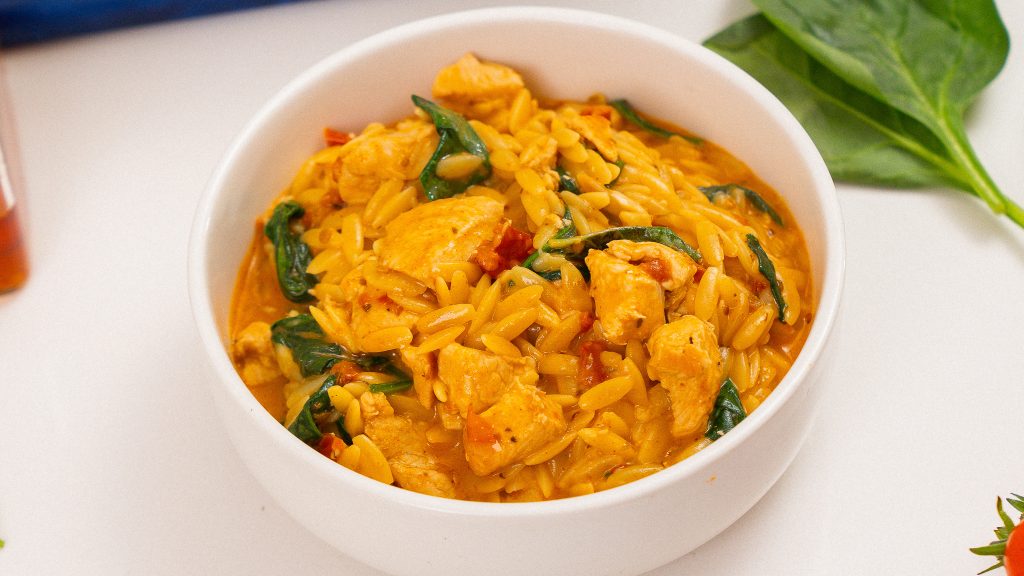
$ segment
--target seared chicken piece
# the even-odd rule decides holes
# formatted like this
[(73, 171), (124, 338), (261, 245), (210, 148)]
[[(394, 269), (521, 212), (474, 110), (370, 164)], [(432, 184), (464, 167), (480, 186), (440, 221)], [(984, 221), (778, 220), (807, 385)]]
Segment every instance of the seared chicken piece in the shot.
[(605, 251), (591, 250), (585, 259), (591, 274), (590, 292), (595, 302), (596, 312), (604, 337), (613, 343), (624, 345), (631, 339), (644, 339), (665, 322), (665, 300), (664, 289), (677, 289), (689, 282), (696, 266), (682, 253), (657, 243), (617, 240), (610, 243)]
[(535, 384), (538, 379), (534, 361), (529, 358), (509, 358), (453, 343), (442, 348), (438, 355), (438, 376), (445, 385), (448, 393), (448, 401), (455, 405), (463, 419), (467, 418), (469, 411), (479, 414), (497, 402), (515, 380), (531, 385)]
[(424, 407), (430, 409), (434, 402), (434, 385), (438, 379), (437, 354), (433, 352), (421, 353), (413, 346), (403, 346), (400, 350), (400, 356), (402, 361), (412, 374), (414, 388), (417, 398)]
[(503, 205), (498, 201), (481, 196), (442, 199), (420, 205), (398, 216), (386, 226), (386, 235), (378, 242), (380, 262), (385, 267), (402, 272), (431, 287), (440, 269), (439, 264), (469, 261), (478, 247), (485, 241), (491, 240), (503, 216)]
[[(594, 107), (578, 115), (572, 115), (567, 118), (569, 126), (593, 145), (604, 159), (610, 162), (615, 162), (618, 158), (618, 152), (614, 139), (610, 121), (611, 107)], [(605, 110), (605, 114), (600, 113)]]
[(471, 469), (478, 475), (486, 475), (519, 460), (559, 437), (566, 427), (561, 406), (549, 399), (535, 386), (538, 379), (534, 361), (529, 358), (509, 358), (451, 343), (441, 350), (438, 357), (438, 373), (448, 392), (448, 405), (454, 405), (464, 422), (463, 437), (466, 457)]
[(471, 415), (463, 432), (463, 441), (467, 462), (474, 473), (483, 476), (488, 475), (503, 467), (523, 459), (561, 436), (567, 427), (561, 406), (549, 399), (536, 386), (515, 380), (497, 402), (479, 415)]
[(415, 166), (412, 160), (424, 140), (429, 141), (436, 129), (428, 124), (403, 131), (394, 131), (377, 124), (372, 124), (350, 144), (350, 151), (334, 164), (326, 167), (333, 175), (340, 198), (346, 203), (361, 204), (368, 202), (384, 182), (416, 178)]
[(284, 376), (277, 363), (274, 348), (271, 339), (271, 326), (265, 322), (256, 321), (250, 324), (239, 333), (232, 344), (231, 353), (235, 365), (239, 367), (240, 376), (245, 384), (251, 388), (281, 383)]
[(388, 462), (396, 482), (401, 487), (422, 493), (451, 498), (455, 498), (455, 490), (450, 471), (445, 470), (433, 456), (427, 452), (426, 423), (415, 422), (409, 417), (396, 415), (384, 394), (367, 392), (359, 398), (361, 415), (364, 419), (364, 431), (384, 455)]
[(673, 419), (671, 431), (674, 436), (682, 437), (699, 432), (706, 426), (723, 378), (723, 368), (715, 331), (711, 325), (695, 316), (688, 315), (655, 330), (647, 344), (651, 357), (647, 367), (649, 378), (658, 381), (668, 391), (672, 409)]
[(353, 351), (362, 351), (362, 339), (369, 334), (382, 329), (400, 326), (411, 328), (420, 316), (405, 309), (393, 300), (383, 291), (367, 284), (361, 268), (356, 268), (344, 277), (341, 283), (342, 301), (327, 299), (321, 300), (320, 307), (342, 318), (347, 329), (344, 334), (337, 334), (338, 343)]
[(639, 262), (641, 267), (653, 278), (659, 281), (664, 290), (676, 290), (686, 285), (692, 278), (697, 267), (693, 260), (681, 252), (659, 243), (653, 242), (635, 242), (627, 240), (616, 240), (608, 243), (605, 253), (631, 263)]
[(433, 97), (461, 100), (488, 99), (497, 97), (513, 95), (525, 85), (520, 75), (509, 67), (498, 64), (481, 62), (471, 53), (467, 53), (454, 64), (444, 68), (436, 76), (432, 89)]

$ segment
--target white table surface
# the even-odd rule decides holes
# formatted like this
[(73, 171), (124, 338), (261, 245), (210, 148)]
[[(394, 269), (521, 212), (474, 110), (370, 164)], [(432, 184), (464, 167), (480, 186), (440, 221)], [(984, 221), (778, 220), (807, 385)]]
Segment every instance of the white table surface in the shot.
[[(388, 27), (430, 15), (503, 2), (349, 0), (305, 3), (127, 30), (10, 50), (4, 55), (7, 81), (19, 128), (27, 186), (28, 234), (33, 270), (25, 289), (0, 298), (0, 534), (0, 575), (333, 574), (371, 575), (379, 573), (331, 549), (294, 522), (249, 475), (222, 431), (207, 393), (208, 372), (193, 327), (186, 289), (186, 246), (194, 208), (220, 155), (249, 117), (294, 75), (331, 52)], [(848, 237), (848, 273), (834, 377), (828, 383), (812, 435), (788, 472), (753, 510), (708, 544), (652, 574), (720, 575), (811, 574), (972, 574), (989, 565), (966, 550), (987, 541), (996, 522), (994, 497), (1024, 490), (1024, 304), (1024, 231), (992, 216), (979, 200), (940, 190), (896, 191), (839, 186)], [(979, 154), (1005, 191), (1024, 204), (1024, 3), (999, 0), (1014, 46), (1006, 69), (975, 105), (967, 128)], [(641, 20), (698, 42), (752, 8), (741, 0), (620, 2), (563, 0), (547, 4), (594, 9)], [(358, 530), (358, 518), (338, 518), (337, 530)]]

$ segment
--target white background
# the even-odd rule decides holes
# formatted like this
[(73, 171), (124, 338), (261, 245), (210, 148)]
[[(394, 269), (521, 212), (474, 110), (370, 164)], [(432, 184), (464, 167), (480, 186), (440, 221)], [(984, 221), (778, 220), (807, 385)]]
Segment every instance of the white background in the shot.
[[(186, 246), (194, 208), (219, 157), (249, 117), (294, 75), (339, 48), (394, 25), (426, 16), (504, 2), (349, 0), (305, 3), (127, 30), (10, 50), (5, 55), (6, 79), (20, 134), (33, 277), (23, 290), (0, 298), (0, 530), (0, 575), (255, 574), (379, 574), (329, 548), (288, 517), (248, 475), (218, 423), (207, 389), (209, 377), (193, 326), (186, 291)], [(973, 574), (989, 564), (966, 549), (987, 542), (995, 525), (994, 497), (1024, 490), (1024, 233), (967, 195), (938, 190), (894, 191), (839, 185), (848, 239), (848, 273), (835, 368), (810, 438), (788, 472), (753, 510), (713, 541), (652, 574), (720, 575), (811, 574)], [(1006, 68), (973, 108), (967, 128), (979, 154), (1002, 189), (1024, 204), (1024, 3), (1002, 0), (998, 3), (1015, 44)], [(753, 8), (744, 1), (564, 1), (547, 4), (596, 10), (638, 19), (698, 42)], [(359, 530), (360, 518), (337, 518), (337, 531)]]

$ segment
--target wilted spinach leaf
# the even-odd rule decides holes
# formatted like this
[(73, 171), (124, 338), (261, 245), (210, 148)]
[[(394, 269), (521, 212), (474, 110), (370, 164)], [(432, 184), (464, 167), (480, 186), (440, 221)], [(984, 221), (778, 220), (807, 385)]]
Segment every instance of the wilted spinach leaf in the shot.
[(559, 165), (555, 168), (559, 178), (559, 189), (567, 191), (573, 194), (579, 195), (581, 192), (575, 178)]
[(665, 138), (676, 136), (683, 138), (688, 141), (695, 144), (702, 144), (702, 139), (666, 129), (649, 121), (638, 113), (626, 99), (616, 99), (608, 103), (621, 114), (625, 119), (646, 131), (658, 136)]
[[(419, 96), (413, 95), (412, 99), (415, 105), (423, 110), (431, 117), (439, 137), (439, 143), (433, 154), (420, 174), (419, 179), (429, 200), (434, 200), (451, 197), (464, 191), (469, 187), (482, 181), (489, 177), (491, 173), (489, 154), (486, 146), (466, 119), (454, 111), (449, 110)], [(438, 176), (436, 171), (438, 163), (445, 157), (461, 153), (469, 153), (481, 159), (479, 167), (466, 178), (459, 180), (448, 180)]]
[(365, 370), (378, 370), (390, 364), (390, 360), (386, 357), (363, 354), (353, 354), (338, 344), (326, 341), (324, 333), (313, 317), (308, 314), (301, 314), (280, 319), (271, 326), (271, 340), (291, 349), (293, 358), (300, 368), (301, 373), (305, 377), (324, 373), (336, 363), (343, 360), (352, 362)]
[(752, 233), (746, 236), (747, 245), (755, 255), (757, 259), (759, 272), (764, 276), (768, 283), (772, 295), (777, 305), (778, 311), (778, 318), (780, 322), (784, 322), (787, 305), (783, 297), (780, 283), (773, 263), (766, 253), (756, 237)]
[(309, 443), (319, 441), (322, 435), (315, 417), (329, 412), (332, 407), (328, 389), (336, 384), (336, 377), (332, 375), (327, 377), (317, 391), (310, 395), (299, 414), (287, 429), (302, 441)]
[(564, 253), (570, 261), (582, 261), (591, 249), (602, 250), (611, 242), (615, 240), (629, 240), (635, 242), (656, 242), (685, 253), (697, 263), (702, 259), (699, 251), (687, 243), (669, 228), (658, 226), (628, 226), (611, 228), (585, 235), (562, 238), (552, 238), (548, 243), (549, 251)]
[(276, 272), (281, 291), (291, 301), (301, 303), (315, 299), (308, 291), (318, 283), (317, 277), (306, 272), (312, 256), (309, 246), (302, 242), (300, 234), (291, 230), (291, 221), (302, 216), (305, 210), (296, 202), (284, 202), (277, 205), (264, 228), (264, 235), (273, 242)]
[(784, 225), (781, 217), (767, 201), (755, 191), (746, 187), (734, 183), (724, 184), (725, 185), (707, 186), (699, 187), (699, 190), (707, 197), (709, 201), (713, 202), (716, 196), (730, 193), (735, 189), (741, 190), (746, 198), (754, 207), (768, 215), (772, 221), (781, 226)]
[(722, 385), (716, 398), (712, 412), (709, 418), (708, 426), (705, 437), (713, 441), (718, 439), (731, 430), (747, 416), (740, 399), (738, 390), (730, 378), (726, 378)]

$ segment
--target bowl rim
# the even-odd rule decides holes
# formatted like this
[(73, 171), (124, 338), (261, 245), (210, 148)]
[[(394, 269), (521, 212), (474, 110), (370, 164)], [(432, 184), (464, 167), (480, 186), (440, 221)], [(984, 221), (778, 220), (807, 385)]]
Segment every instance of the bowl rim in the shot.
[[(504, 518), (543, 517), (616, 506), (667, 488), (686, 477), (702, 473), (762, 428), (803, 385), (821, 385), (805, 382), (813, 365), (818, 361), (837, 320), (845, 274), (845, 238), (838, 197), (830, 175), (816, 147), (797, 120), (773, 94), (735, 65), (699, 44), (659, 28), (626, 18), (587, 10), (550, 7), (512, 6), (458, 11), (408, 22), (372, 35), (337, 50), (293, 78), (259, 109), (225, 150), (197, 205), (188, 246), (188, 289), (192, 312), (204, 351), (214, 370), (216, 381), (243, 410), (259, 415), (251, 421), (267, 433), (260, 441), (271, 441), (306, 461), (314, 472), (376, 497), (404, 506), (450, 514)], [(790, 369), (766, 400), (737, 427), (703, 450), (659, 472), (612, 489), (582, 496), (528, 503), (492, 503), (440, 498), (377, 482), (327, 460), (293, 436), (261, 406), (236, 373), (222, 342), (209, 291), (207, 241), (215, 206), (221, 201), (230, 171), (248, 143), (278, 109), (337, 68), (388, 46), (456, 27), (505, 24), (525, 21), (554, 23), (591, 28), (610, 29), (665, 46), (684, 57), (714, 68), (740, 90), (745, 90), (790, 137), (811, 176), (821, 210), (825, 267), (817, 294), (817, 309), (814, 322), (802, 349)]]

